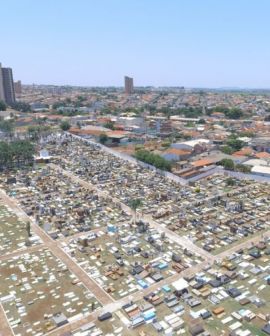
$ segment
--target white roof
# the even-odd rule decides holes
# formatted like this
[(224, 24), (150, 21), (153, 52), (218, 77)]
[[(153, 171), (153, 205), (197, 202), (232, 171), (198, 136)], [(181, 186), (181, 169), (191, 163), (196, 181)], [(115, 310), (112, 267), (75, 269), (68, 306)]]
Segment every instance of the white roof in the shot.
[(181, 278), (180, 279), (172, 283), (172, 286), (177, 290), (182, 290), (188, 287), (188, 283), (185, 279)]
[(206, 143), (206, 144), (210, 143), (210, 140), (206, 139), (193, 139), (195, 140), (191, 140), (179, 143), (179, 144), (183, 144), (193, 147), (198, 144), (202, 143)]
[(253, 173), (269, 174), (270, 176), (270, 166), (254, 166), (251, 170), (252, 174)]
[(267, 166), (267, 161), (260, 159), (250, 159), (243, 163), (244, 165), (257, 166)]

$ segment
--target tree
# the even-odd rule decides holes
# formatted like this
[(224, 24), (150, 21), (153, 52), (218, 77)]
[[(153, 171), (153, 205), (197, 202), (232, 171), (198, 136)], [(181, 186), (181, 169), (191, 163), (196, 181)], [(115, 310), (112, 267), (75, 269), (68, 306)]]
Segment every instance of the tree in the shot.
[(12, 104), (11, 105), (12, 108), (18, 111), (24, 112), (28, 112), (31, 111), (31, 107), (30, 104), (23, 102), (17, 101)]
[(243, 173), (249, 173), (251, 172), (251, 168), (249, 166), (241, 164), (237, 164), (235, 167), (235, 171), (236, 170)]
[(0, 167), (5, 167), (9, 166), (10, 161), (11, 163), (12, 156), (10, 148), (10, 145), (6, 142), (1, 141), (0, 144)]
[(8, 134), (9, 134), (13, 133), (14, 127), (14, 122), (10, 120), (0, 120), (0, 130)]
[(220, 166), (221, 165), (226, 169), (230, 170), (234, 170), (234, 164), (233, 160), (224, 158), (224, 160), (223, 158), (220, 162)]
[(135, 199), (134, 199), (130, 201), (130, 207), (134, 212), (134, 222), (136, 225), (136, 219), (137, 209), (142, 206), (143, 203), (142, 203), (141, 199), (137, 199), (139, 198)]
[(77, 95), (77, 100), (80, 102), (86, 101), (88, 99), (84, 96), (80, 95), (78, 97)]
[(102, 125), (106, 128), (110, 128), (108, 129), (114, 130), (115, 129), (114, 124), (112, 121), (109, 121), (105, 123)]
[(222, 152), (228, 155), (231, 155), (234, 151), (231, 147), (226, 145), (227, 146), (224, 146), (221, 148)]
[(195, 189), (196, 194), (197, 193), (201, 193), (199, 192), (201, 191), (199, 186), (198, 185)]
[(60, 126), (63, 131), (68, 131), (69, 130), (71, 126), (68, 121), (65, 121), (65, 120), (61, 122)]
[(35, 152), (34, 147), (32, 143), (26, 140), (19, 140), (21, 141), (4, 142), (0, 142), (0, 167), (3, 168), (8, 168), (16, 166), (27, 165), (32, 164), (33, 162), (34, 150)]
[(0, 111), (5, 111), (6, 109), (6, 105), (1, 99), (0, 101)]
[(235, 179), (234, 179), (231, 177), (229, 177), (226, 181), (227, 186), (234, 186), (236, 183)]
[(101, 133), (99, 137), (99, 139), (100, 143), (104, 145), (108, 140), (108, 138), (107, 134), (103, 133)]
[(230, 119), (240, 119), (243, 115), (243, 111), (239, 108), (233, 108), (231, 109), (226, 113), (225, 111), (226, 118), (227, 116)]
[(157, 168), (162, 170), (171, 171), (171, 163), (159, 155), (157, 154), (151, 153), (151, 152), (144, 149), (142, 149), (135, 152), (135, 158), (139, 160), (154, 166)]
[(206, 123), (205, 119), (201, 118), (202, 119), (199, 119), (198, 123), (201, 124), (205, 124)]
[(238, 139), (234, 136), (230, 137), (227, 141), (226, 144), (236, 151), (238, 151), (244, 146), (244, 142)]
[(57, 101), (59, 102), (55, 102), (52, 106), (52, 107), (55, 111), (57, 108), (66, 106), (66, 103), (63, 101)]
[(46, 132), (50, 130), (50, 126), (46, 125), (30, 125), (27, 129), (28, 134), (30, 138), (34, 140), (38, 140), (41, 137), (42, 133)]
[(28, 237), (31, 237), (31, 226), (29, 220), (26, 224), (26, 229)]
[(243, 112), (240, 108), (234, 107), (235, 108), (230, 108), (222, 106), (217, 106), (211, 109), (208, 109), (207, 114), (210, 115), (214, 112), (220, 112), (224, 114), (227, 118), (232, 119), (239, 119), (243, 116)]

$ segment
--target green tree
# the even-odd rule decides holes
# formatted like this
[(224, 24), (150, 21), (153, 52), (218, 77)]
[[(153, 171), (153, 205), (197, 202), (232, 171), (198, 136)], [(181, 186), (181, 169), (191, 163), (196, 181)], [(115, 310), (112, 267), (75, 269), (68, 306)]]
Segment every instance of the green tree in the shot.
[(135, 199), (131, 200), (129, 206), (130, 204), (130, 208), (133, 210), (134, 214), (134, 224), (136, 224), (137, 216), (137, 209), (142, 206), (143, 202), (142, 204), (142, 200), (137, 198), (138, 199)]
[(9, 166), (10, 163), (12, 159), (12, 155), (11, 150), (9, 143), (2, 141), (0, 143), (0, 167), (5, 167)]
[(214, 112), (220, 112), (224, 114), (227, 118), (232, 119), (240, 119), (243, 115), (244, 114), (242, 110), (241, 109), (236, 107), (232, 108), (230, 108), (222, 106), (217, 106), (211, 109), (208, 109), (207, 114), (210, 115)]
[(55, 111), (57, 108), (66, 106), (66, 103), (63, 101), (57, 101), (59, 102), (55, 102), (52, 106), (52, 107)]
[(11, 104), (11, 107), (15, 110), (22, 112), (29, 112), (31, 111), (31, 107), (30, 104), (24, 102), (16, 101), (15, 103)]
[(80, 95), (78, 97), (77, 95), (77, 100), (80, 102), (86, 101), (88, 99), (84, 96)]
[(229, 147), (231, 147), (234, 151), (238, 151), (244, 146), (244, 142), (240, 140), (235, 137), (232, 137), (228, 139), (226, 143)]
[(157, 168), (162, 170), (171, 171), (171, 163), (159, 155), (157, 154), (151, 153), (151, 152), (144, 149), (143, 149), (135, 152), (135, 158), (139, 160), (154, 166)]
[(201, 118), (202, 119), (199, 119), (198, 123), (201, 124), (205, 124), (206, 123), (205, 119)]
[(50, 126), (46, 125), (30, 125), (27, 129), (27, 130), (29, 137), (33, 140), (38, 140), (42, 135), (50, 130)]
[(8, 134), (12, 134), (14, 130), (14, 122), (11, 120), (0, 120), (0, 130)]
[(65, 121), (65, 120), (61, 122), (60, 127), (63, 131), (68, 131), (69, 130), (71, 126), (68, 121)]
[(33, 159), (34, 153), (35, 152), (33, 144), (27, 140), (19, 140), (21, 141), (4, 142), (0, 142), (0, 164), (1, 168), (7, 168), (24, 165), (28, 165), (33, 163)]
[(26, 229), (28, 237), (31, 237), (31, 226), (29, 220), (26, 224)]
[(243, 111), (239, 108), (231, 108), (226, 114), (225, 112), (226, 117), (228, 117), (230, 119), (240, 119), (243, 115)]
[(251, 168), (249, 166), (241, 164), (237, 164), (235, 167), (235, 170), (243, 173), (249, 173), (251, 172)]
[(102, 125), (106, 128), (113, 130), (115, 129), (114, 124), (112, 121), (109, 121), (107, 122)]
[(226, 181), (227, 186), (234, 186), (236, 183), (235, 179), (234, 179), (231, 177), (229, 177)]
[(1, 99), (0, 102), (0, 111), (6, 111), (6, 105)]
[(108, 138), (107, 134), (103, 133), (101, 133), (99, 137), (99, 139), (100, 143), (104, 145), (108, 140)]
[(234, 170), (234, 164), (233, 160), (225, 158), (223, 159), (219, 162), (221, 166), (222, 165), (225, 169), (231, 170)]
[(223, 146), (221, 149), (223, 153), (230, 155), (234, 152), (233, 148), (230, 148), (232, 147), (225, 145), (227, 146)]

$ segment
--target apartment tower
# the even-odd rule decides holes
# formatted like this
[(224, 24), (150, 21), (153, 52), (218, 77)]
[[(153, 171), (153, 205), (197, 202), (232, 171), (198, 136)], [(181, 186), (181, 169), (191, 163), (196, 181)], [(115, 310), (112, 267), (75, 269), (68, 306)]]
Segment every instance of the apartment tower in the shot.
[(134, 92), (133, 79), (133, 78), (126, 76), (124, 77), (125, 87), (125, 93), (128, 94), (132, 94)]
[(14, 86), (12, 69), (11, 68), (7, 68), (1, 67), (1, 63), (0, 66), (0, 100), (2, 100), (9, 105), (13, 104), (15, 101), (15, 95)]

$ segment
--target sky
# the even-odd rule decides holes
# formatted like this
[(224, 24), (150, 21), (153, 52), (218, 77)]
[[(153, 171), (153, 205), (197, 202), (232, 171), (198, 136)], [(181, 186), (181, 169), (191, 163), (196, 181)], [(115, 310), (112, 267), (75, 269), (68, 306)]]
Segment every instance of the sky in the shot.
[(123, 86), (123, 75), (133, 76), (135, 86), (175, 86), (217, 88), (221, 87), (270, 88), (270, 25), (269, 20), (270, 0), (7, 0), (0, 0), (1, 4), (0, 35), (1, 39), (0, 58), (1, 65), (13, 68), (13, 75), (15, 80), (21, 79), (24, 84), (41, 84), (99, 86)]

